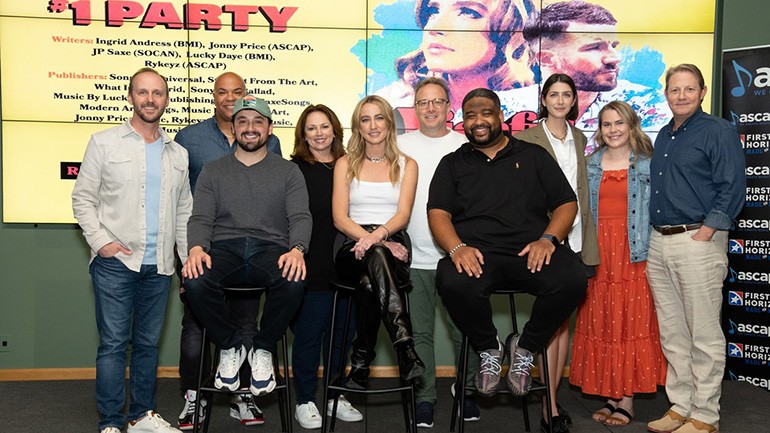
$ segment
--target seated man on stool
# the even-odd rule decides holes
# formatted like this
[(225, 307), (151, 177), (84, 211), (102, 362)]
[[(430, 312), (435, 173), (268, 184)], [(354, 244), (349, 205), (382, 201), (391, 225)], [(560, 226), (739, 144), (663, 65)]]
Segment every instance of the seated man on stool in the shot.
[(264, 100), (248, 95), (236, 101), (233, 113), (233, 130), (238, 146), (235, 152), (206, 165), (198, 177), (192, 212), (188, 226), (189, 255), (182, 272), (189, 305), (221, 352), (219, 365), (215, 377), (215, 387), (235, 391), (240, 387), (239, 370), (248, 354), (236, 328), (230, 321), (223, 288), (234, 286), (265, 287), (267, 291), (260, 329), (255, 335), (248, 359), (252, 369), (250, 392), (256, 396), (271, 392), (276, 385), (272, 356), (277, 341), (281, 338), (300, 305), (304, 290), (301, 280), (305, 278), (304, 254), (309, 244), (312, 224), (304, 178), (296, 165), (268, 151), (265, 145), (272, 131), (271, 110)]
[[(525, 395), (531, 387), (530, 370), (535, 352), (543, 348), (577, 306), (585, 293), (587, 282), (580, 260), (571, 249), (561, 244), (571, 227), (577, 211), (576, 197), (555, 160), (541, 147), (521, 141), (502, 131), (502, 114), (498, 96), (490, 90), (481, 88), (469, 92), (462, 101), (463, 127), (469, 142), (442, 159), (431, 182), (427, 207), (430, 228), (435, 239), (448, 255), (439, 261), (437, 271), (437, 289), (454, 323), (469, 339), (471, 345), (480, 355), (481, 366), (475, 380), (478, 392), (488, 397), (498, 391), (503, 353), (510, 353), (511, 365), (506, 379), (512, 394)], [(509, 335), (504, 347), (499, 340), (493, 321), (489, 298), (496, 288), (519, 288), (536, 296), (530, 319), (520, 335)]]

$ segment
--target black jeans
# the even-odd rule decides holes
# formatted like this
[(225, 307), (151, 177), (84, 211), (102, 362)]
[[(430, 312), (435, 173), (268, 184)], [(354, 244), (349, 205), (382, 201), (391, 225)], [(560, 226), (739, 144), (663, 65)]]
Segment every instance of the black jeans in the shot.
[(253, 337), (253, 348), (274, 352), (277, 342), (285, 332), (301, 303), (304, 292), (303, 282), (290, 281), (283, 277), (277, 263), (280, 256), (287, 252), (286, 248), (272, 243), (252, 238), (235, 238), (212, 243), (209, 253), (212, 263), (212, 269), (204, 269), (204, 273), (197, 278), (185, 280), (184, 285), (189, 305), (202, 326), (206, 327), (211, 341), (221, 349), (229, 349), (247, 343), (242, 340), (237, 328), (231, 321), (223, 289), (227, 287), (240, 286), (267, 287), (260, 328)]
[(480, 278), (470, 277), (465, 273), (458, 273), (449, 256), (439, 261), (437, 271), (437, 289), (452, 319), (460, 331), (467, 336), (473, 348), (479, 352), (497, 347), (497, 331), (492, 320), (492, 310), (489, 298), (496, 288), (519, 288), (537, 297), (529, 320), (523, 328), (519, 342), (520, 346), (532, 352), (537, 352), (548, 343), (555, 332), (578, 306), (585, 294), (587, 282), (582, 264), (578, 256), (567, 247), (559, 246), (551, 257), (550, 265), (544, 265), (540, 272), (533, 273), (526, 267), (527, 257), (519, 257), (513, 253), (505, 254), (482, 251), (485, 263)]
[[(190, 308), (184, 293), (180, 295), (183, 305), (182, 328), (180, 338), (180, 359), (179, 363), (180, 387), (183, 393), (191, 389), (196, 389), (200, 356), (204, 356), (204, 367), (203, 376), (207, 378), (211, 364), (210, 351), (207, 347), (201, 354), (202, 327)], [(260, 294), (231, 292), (226, 294), (229, 313), (232, 322), (236, 327), (240, 337), (247, 349), (252, 347), (252, 341), (257, 331), (256, 318), (259, 314), (260, 300)], [(245, 362), (240, 371), (241, 383), (249, 383), (251, 372), (250, 366)]]

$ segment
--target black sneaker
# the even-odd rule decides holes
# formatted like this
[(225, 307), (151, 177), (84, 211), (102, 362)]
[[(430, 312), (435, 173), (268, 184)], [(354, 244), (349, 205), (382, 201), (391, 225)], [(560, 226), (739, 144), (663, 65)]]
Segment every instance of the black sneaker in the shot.
[[(476, 401), (474, 397), (470, 394), (466, 394), (464, 402), (464, 421), (469, 422), (480, 421), (480, 410)], [(456, 383), (453, 383), (450, 387), (450, 392), (453, 398), (455, 397), (455, 387)]]
[(231, 396), (230, 416), (240, 421), (242, 425), (247, 426), (263, 424), (265, 421), (263, 413), (259, 407), (254, 403), (251, 393)]
[(464, 402), (464, 421), (468, 422), (479, 421), (480, 419), (480, 410), (473, 396), (466, 396)]
[(415, 412), (416, 412), (416, 421), (417, 427), (422, 428), (432, 428), (433, 426), (434, 405), (430, 402), (421, 402), (417, 404)]

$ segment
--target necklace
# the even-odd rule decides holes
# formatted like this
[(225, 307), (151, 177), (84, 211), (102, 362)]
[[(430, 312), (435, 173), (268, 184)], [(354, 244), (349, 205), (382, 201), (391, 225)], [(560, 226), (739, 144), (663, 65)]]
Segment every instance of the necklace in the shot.
[(325, 167), (330, 170), (333, 170), (334, 166), (334, 162), (328, 163), (320, 161), (317, 161)]
[(371, 162), (376, 164), (386, 160), (388, 158), (384, 155), (380, 157), (371, 157), (367, 155), (366, 154), (366, 159), (370, 161)]

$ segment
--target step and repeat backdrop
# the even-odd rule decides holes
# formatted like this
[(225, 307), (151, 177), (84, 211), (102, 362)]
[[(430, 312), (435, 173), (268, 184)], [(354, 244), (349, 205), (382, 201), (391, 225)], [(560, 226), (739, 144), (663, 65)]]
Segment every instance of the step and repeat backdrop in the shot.
[[(244, 76), (248, 90), (268, 100), (274, 114), (276, 135), (281, 139), (284, 155), (292, 153), (294, 123), (306, 105), (320, 102), (333, 108), (347, 128), (354, 104), (364, 95), (375, 93), (384, 96), (395, 106), (401, 129), (415, 128), (411, 86), (422, 77), (436, 75), (448, 79), (452, 94), (451, 125), (461, 129), (460, 101), (467, 91), (483, 85), (497, 91), (503, 102), (507, 128), (517, 130), (530, 126), (538, 109), (539, 82), (555, 71), (573, 75), (581, 91), (581, 115), (577, 125), (590, 133), (596, 129), (596, 112), (608, 101), (621, 98), (632, 104), (643, 118), (644, 130), (653, 135), (671, 118), (662, 91), (665, 68), (683, 62), (698, 63), (711, 82), (715, 0), (648, 1), (604, 0), (585, 2), (526, 0), (212, 0), (204, 1), (31, 0), (0, 2), (0, 77), (2, 100), (3, 221), (7, 223), (74, 223), (69, 198), (86, 143), (93, 132), (119, 123), (133, 114), (126, 98), (128, 79), (140, 67), (153, 67), (168, 78), (171, 103), (161, 121), (171, 136), (182, 127), (213, 115), (213, 79), (228, 70)], [(598, 23), (581, 24), (573, 11), (595, 11)], [(542, 10), (558, 10), (547, 23), (539, 18)], [(541, 26), (551, 30), (539, 36)]]
[(770, 126), (770, 46), (724, 51), (723, 56), (723, 117), (733, 122), (738, 130), (746, 156), (746, 176), (747, 180), (746, 205), (738, 218), (736, 230), (731, 233), (729, 243), (729, 275), (724, 287), (723, 326), (727, 340), (727, 360), (726, 379), (745, 381), (770, 391), (770, 261)]

